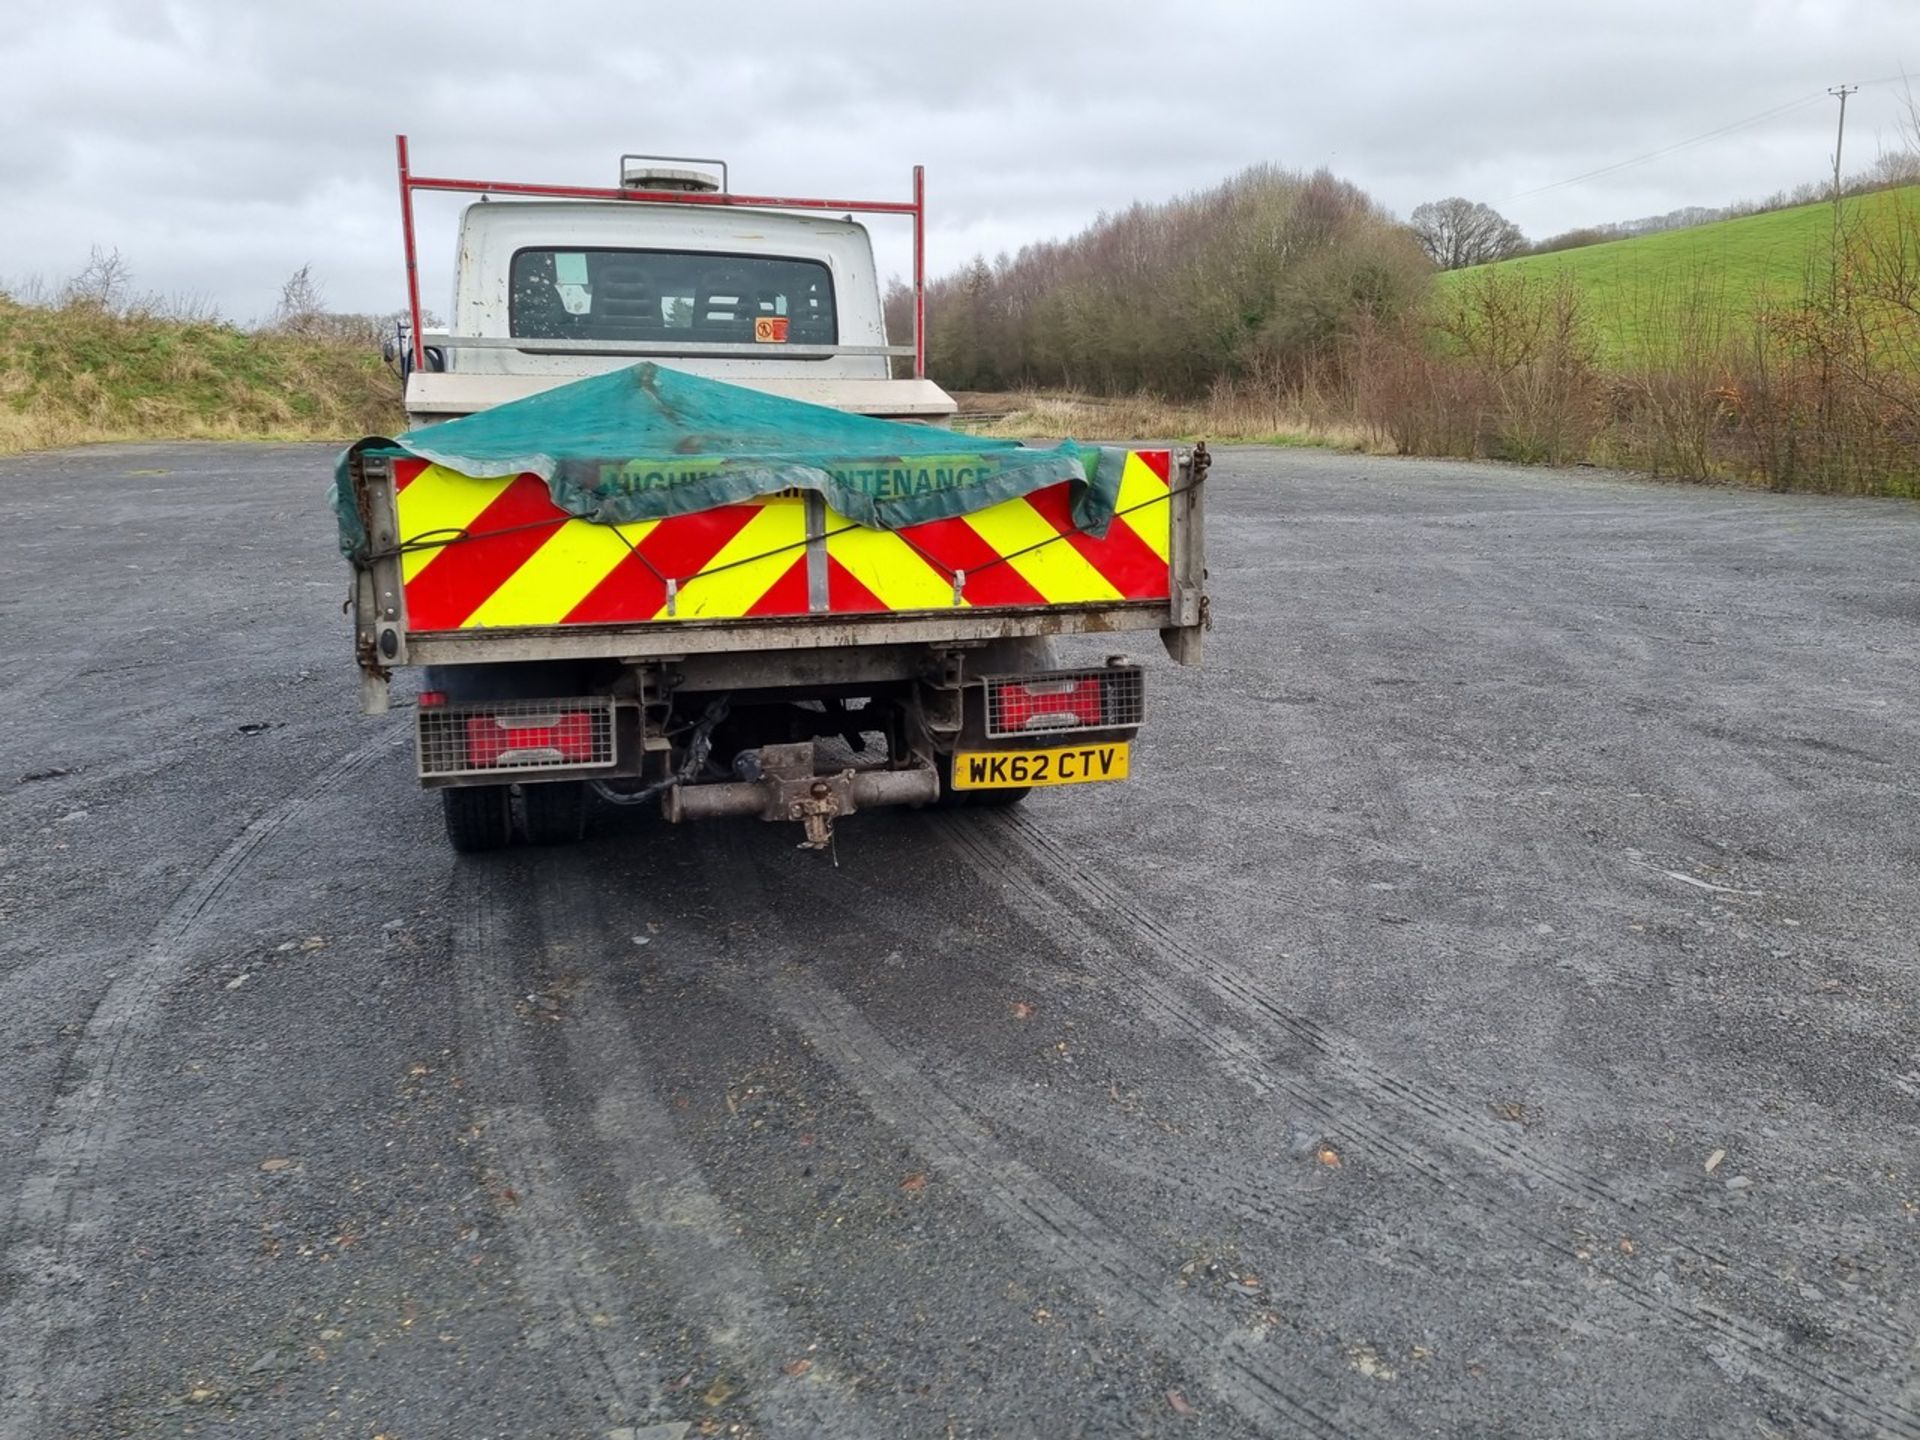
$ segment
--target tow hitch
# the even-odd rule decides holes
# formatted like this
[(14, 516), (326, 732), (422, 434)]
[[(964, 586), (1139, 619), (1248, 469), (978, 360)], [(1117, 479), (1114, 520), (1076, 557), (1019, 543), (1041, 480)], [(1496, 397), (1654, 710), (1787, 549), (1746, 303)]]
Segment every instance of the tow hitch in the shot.
[(694, 785), (676, 784), (663, 795), (663, 814), (672, 823), (723, 817), (754, 816), (771, 821), (798, 821), (806, 832), (800, 848), (825, 849), (831, 844), (833, 820), (858, 810), (897, 805), (918, 806), (933, 802), (939, 797), (939, 776), (930, 768), (895, 770), (844, 768), (836, 772), (816, 773), (816, 742), (767, 745), (741, 756), (735, 770), (746, 778), (735, 781)]

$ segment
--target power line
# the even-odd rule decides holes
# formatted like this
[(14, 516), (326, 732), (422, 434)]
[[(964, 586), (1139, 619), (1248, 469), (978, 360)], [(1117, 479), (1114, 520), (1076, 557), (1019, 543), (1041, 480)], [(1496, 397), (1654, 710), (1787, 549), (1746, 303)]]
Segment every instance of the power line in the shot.
[[(1584, 173), (1509, 196), (1499, 203), (1507, 204), (1618, 172), (1721, 137), (1822, 101), (1832, 95), (1832, 90), (1811, 93), (1758, 113), (1632, 158), (1612, 163)], [(1859, 82), (1852, 90), (1884, 85), (1910, 83), (1910, 77), (1903, 73)]]
[(1503, 203), (1509, 203), (1596, 178), (1638, 165), (1751, 126), (1826, 99), (1826, 93), (1822, 91), (1807, 95), (1770, 109), (1633, 158), (1617, 162), (1559, 181), (1510, 196)]

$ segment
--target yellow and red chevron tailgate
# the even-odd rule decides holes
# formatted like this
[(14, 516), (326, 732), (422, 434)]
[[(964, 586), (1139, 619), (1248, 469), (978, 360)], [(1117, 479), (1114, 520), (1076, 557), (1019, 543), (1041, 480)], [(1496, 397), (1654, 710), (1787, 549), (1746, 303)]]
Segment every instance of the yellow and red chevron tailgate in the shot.
[(789, 492), (682, 516), (610, 526), (572, 517), (554, 505), (544, 482), (532, 474), (481, 480), (417, 460), (396, 461), (394, 474), (408, 624), (415, 631), (698, 620), (1159, 601), (1169, 598), (1170, 452), (1146, 449), (1127, 454), (1115, 519), (1098, 539), (1072, 525), (1069, 486), (1063, 483), (965, 515), (891, 531), (867, 530), (828, 509), (825, 516), (825, 604), (811, 604), (805, 498)]

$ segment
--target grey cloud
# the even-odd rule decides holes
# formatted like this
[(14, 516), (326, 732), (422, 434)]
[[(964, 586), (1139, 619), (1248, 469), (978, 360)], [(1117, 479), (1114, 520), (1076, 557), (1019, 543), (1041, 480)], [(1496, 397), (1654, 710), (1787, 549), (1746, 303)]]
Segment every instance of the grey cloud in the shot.
[[(1651, 150), (1840, 82), (1897, 74), (1910, 33), (1910, 0), (1766, 0), (1756, 5), (1680, 5), (1664, 0), (1544, 5), (1535, 0), (1378, 0), (1365, 6), (1307, 8), (1207, 0), (1178, 5), (984, 3), (924, 8), (866, 0), (835, 6), (444, 3), (81, 0), (35, 5), (0, 33), (0, 277), (70, 274), (93, 243), (119, 245), (147, 288), (208, 295), (240, 319), (266, 312), (285, 273), (310, 260), (336, 306), (389, 310), (400, 293), (391, 135), (411, 132), (418, 165), (437, 173), (605, 182), (621, 149), (727, 154), (740, 188), (881, 198), (904, 194), (913, 162), (928, 164), (935, 267), (1074, 230), (1100, 211), (1202, 188), (1255, 161), (1334, 169), (1403, 214), (1421, 200), (1461, 192), (1501, 205), (1530, 233), (1767, 193), (1818, 176), (1830, 156), (1832, 107), (1818, 103), (1650, 164), (1517, 200), (1520, 193)], [(1875, 133), (1893, 135), (1897, 86), (1877, 86), (1855, 99), (1849, 154), (1869, 161)], [(424, 208), (429, 292), (443, 285), (449, 203)], [(875, 224), (885, 266), (905, 268), (902, 228)]]

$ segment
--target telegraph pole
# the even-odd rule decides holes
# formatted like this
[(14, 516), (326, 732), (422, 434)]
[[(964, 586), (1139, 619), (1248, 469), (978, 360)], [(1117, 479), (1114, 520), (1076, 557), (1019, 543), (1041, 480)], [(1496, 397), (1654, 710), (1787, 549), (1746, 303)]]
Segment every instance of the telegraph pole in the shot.
[(1858, 86), (1841, 85), (1837, 87), (1829, 87), (1827, 93), (1838, 98), (1840, 105), (1834, 162), (1834, 199), (1837, 206), (1839, 202), (1841, 189), (1841, 160), (1844, 137), (1844, 127), (1847, 99), (1849, 95), (1858, 91)]
[(1840, 256), (1843, 236), (1842, 185), (1842, 153), (1847, 98), (1860, 87), (1844, 85), (1829, 87), (1828, 92), (1839, 100), (1840, 107), (1834, 159), (1833, 203), (1833, 220), (1830, 267), (1830, 306), (1837, 310), (1839, 303), (1839, 288), (1842, 265)]

